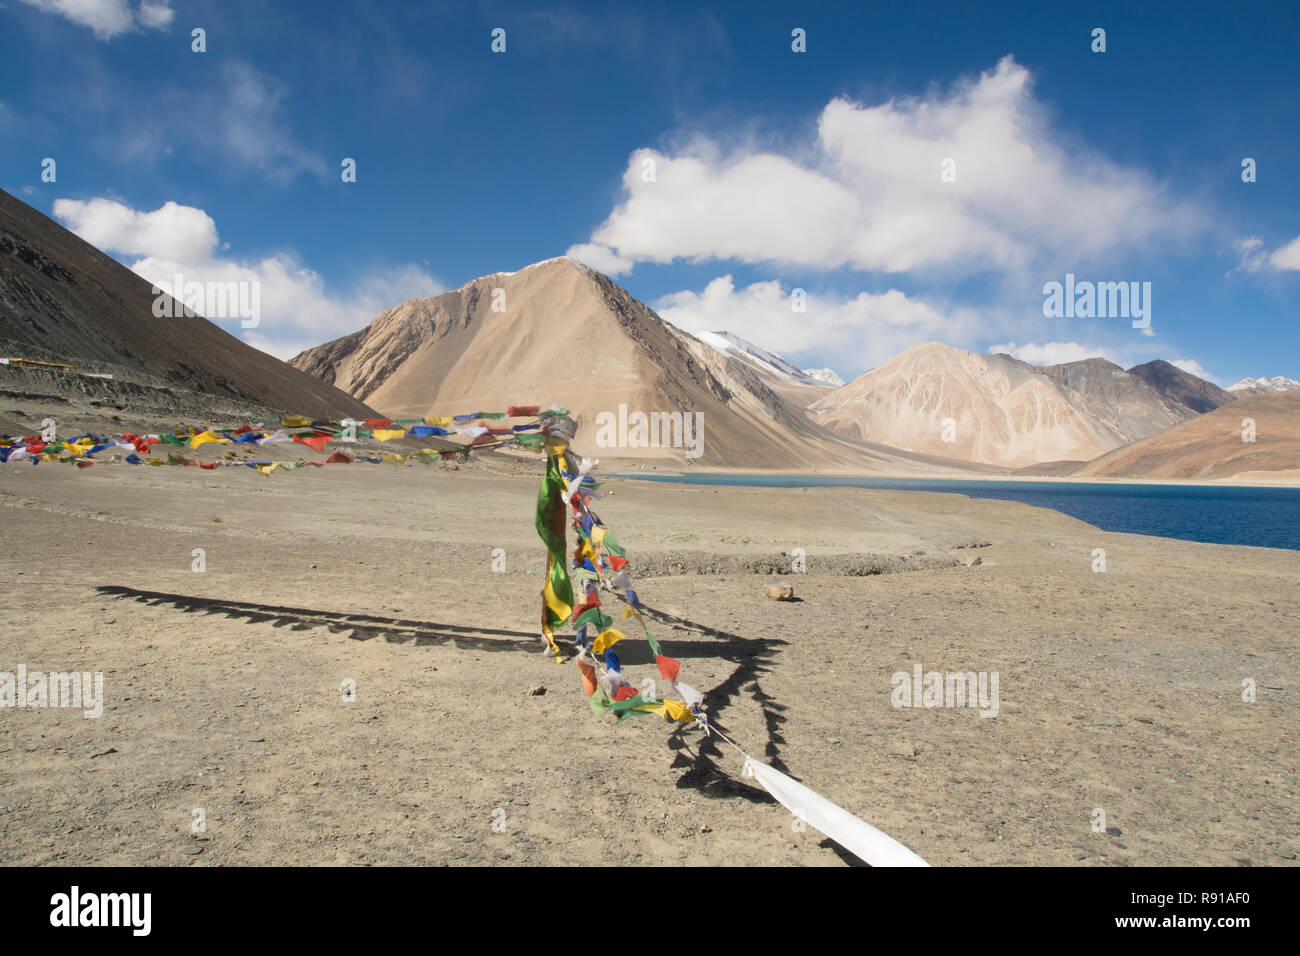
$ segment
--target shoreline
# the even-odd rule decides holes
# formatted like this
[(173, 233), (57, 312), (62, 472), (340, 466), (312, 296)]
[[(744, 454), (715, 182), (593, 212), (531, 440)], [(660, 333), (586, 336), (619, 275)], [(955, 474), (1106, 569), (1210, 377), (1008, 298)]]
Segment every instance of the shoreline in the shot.
[(1021, 483), (1121, 485), (1148, 485), (1184, 487), (1247, 487), (1300, 489), (1300, 480), (1280, 479), (1275, 481), (1226, 479), (1118, 478), (1083, 476), (998, 475), (968, 475), (837, 472), (811, 472), (742, 468), (724, 469), (708, 467), (683, 471), (647, 471), (639, 473), (620, 469), (605, 471), (605, 477), (633, 480), (649, 478), (661, 480), (694, 476), (756, 476), (845, 480), (991, 482), (1001, 481)]

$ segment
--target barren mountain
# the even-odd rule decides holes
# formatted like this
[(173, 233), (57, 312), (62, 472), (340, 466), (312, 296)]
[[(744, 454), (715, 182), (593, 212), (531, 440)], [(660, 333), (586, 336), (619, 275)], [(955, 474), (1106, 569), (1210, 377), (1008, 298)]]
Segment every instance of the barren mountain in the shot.
[[(977, 355), (934, 342), (914, 347), (820, 399), (809, 411), (817, 422), (844, 435), (922, 453), (945, 455), (982, 463), (1012, 468), (1065, 460), (1089, 460), (1112, 449), (1169, 428), (1197, 414), (1193, 409), (1153, 388), (1142, 376), (1132, 374), (1101, 358), (1044, 367), (1034, 366), (1003, 354)], [(1180, 380), (1181, 392), (1195, 391)]]
[(1144, 380), (1163, 396), (1197, 413), (1209, 412), (1235, 400), (1238, 396), (1179, 368), (1163, 360), (1157, 360), (1129, 368), (1127, 372)]
[[(154, 317), (152, 285), (52, 220), (7, 193), (0, 190), (0, 357), (33, 359), (77, 365), (77, 372), (38, 372), (0, 365), (0, 388), (14, 393), (66, 391), (75, 398), (96, 390), (109, 390), (115, 402), (150, 401), (198, 415), (216, 399), (222, 409), (271, 409), (313, 417), (374, 416), (374, 411), (352, 397), (242, 342), (201, 316)], [(113, 374), (113, 385), (83, 376), (86, 371)]]
[[(1279, 393), (1249, 396), (1129, 446), (1117, 449), (1080, 468), (1076, 473), (1080, 476), (1195, 479), (1199, 478), (1300, 479), (1300, 389)], [(1248, 419), (1254, 423), (1254, 442), (1242, 440), (1250, 437)]]
[[(511, 405), (558, 404), (568, 407), (581, 425), (575, 445), (580, 452), (611, 458), (646, 458), (706, 466), (805, 469), (810, 466), (903, 472), (955, 470), (963, 466), (951, 460), (935, 460), (826, 433), (806, 417), (803, 404), (790, 400), (787, 380), (734, 349), (721, 350), (675, 328), (606, 277), (566, 257), (544, 261), (512, 273), (495, 273), (435, 297), (411, 300), (379, 314), (365, 329), (301, 353), (289, 363), (396, 417), (503, 410)], [(687, 460), (684, 447), (635, 447), (630, 429), (628, 444), (599, 446), (597, 417), (605, 411), (617, 416), (622, 405), (628, 414), (660, 412), (701, 413), (704, 428), (701, 457)], [(799, 388), (826, 393), (820, 384), (794, 383)]]

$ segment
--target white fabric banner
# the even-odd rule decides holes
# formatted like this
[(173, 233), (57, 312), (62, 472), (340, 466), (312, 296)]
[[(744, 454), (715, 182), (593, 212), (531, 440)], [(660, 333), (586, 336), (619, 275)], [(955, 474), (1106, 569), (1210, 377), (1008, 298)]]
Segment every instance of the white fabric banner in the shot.
[(743, 775), (755, 778), (784, 806), (797, 816), (872, 866), (929, 866), (919, 856), (890, 837), (786, 775), (747, 756)]

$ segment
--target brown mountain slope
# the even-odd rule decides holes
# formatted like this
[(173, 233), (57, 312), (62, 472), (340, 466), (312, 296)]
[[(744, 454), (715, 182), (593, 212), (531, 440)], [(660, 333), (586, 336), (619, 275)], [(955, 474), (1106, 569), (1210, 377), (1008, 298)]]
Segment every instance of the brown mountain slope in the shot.
[[(1161, 478), (1300, 477), (1300, 389), (1287, 392), (1241, 398), (1235, 402), (1129, 446), (1110, 452), (1076, 471), (1080, 476)], [(1254, 419), (1255, 442), (1242, 441), (1244, 419)]]
[(685, 461), (683, 447), (600, 447), (596, 418), (603, 412), (689, 412), (703, 415), (703, 454), (690, 462), (706, 466), (804, 469), (811, 466), (906, 471), (960, 469), (958, 461), (929, 462), (908, 454), (827, 434), (745, 363), (731, 359), (662, 321), (652, 310), (604, 276), (564, 256), (515, 271), (484, 276), (440, 296), (408, 301), (377, 316), (366, 329), (301, 353), (290, 364), (337, 386), (394, 418), (503, 409), (512, 404), (560, 404), (568, 407), (581, 426), (574, 446), (583, 454)]
[[(1091, 459), (1114, 448), (1174, 426), (1196, 413), (1115, 365), (1100, 358), (1046, 367), (1033, 366), (1004, 354), (978, 355), (935, 342), (913, 347), (818, 400), (809, 411), (818, 423), (839, 433), (921, 453), (940, 454), (1003, 467), (1019, 468), (1042, 462)], [(945, 420), (953, 424), (945, 441)]]
[(1234, 401), (1238, 396), (1162, 360), (1155, 360), (1127, 369), (1128, 374), (1141, 378), (1162, 394), (1197, 413), (1208, 412)]
[(0, 191), (0, 357), (19, 357), (64, 362), (114, 374), (117, 379), (315, 417), (371, 417), (375, 413), (363, 403), (241, 341), (200, 316), (154, 317), (151, 284), (47, 217), (4, 191)]

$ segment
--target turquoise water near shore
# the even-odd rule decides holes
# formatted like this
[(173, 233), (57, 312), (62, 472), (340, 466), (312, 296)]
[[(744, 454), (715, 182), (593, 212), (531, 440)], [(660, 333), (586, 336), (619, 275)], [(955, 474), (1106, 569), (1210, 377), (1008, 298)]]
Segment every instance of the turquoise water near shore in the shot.
[(1300, 550), (1300, 488), (1067, 482), (1032, 482), (1009, 480), (964, 480), (744, 474), (690, 474), (677, 476), (624, 473), (618, 477), (640, 480), (694, 484), (775, 487), (841, 487), (957, 493), (975, 497), (1012, 500), (1060, 511), (1107, 531), (1144, 534), (1194, 541)]

